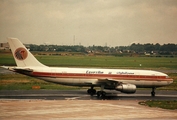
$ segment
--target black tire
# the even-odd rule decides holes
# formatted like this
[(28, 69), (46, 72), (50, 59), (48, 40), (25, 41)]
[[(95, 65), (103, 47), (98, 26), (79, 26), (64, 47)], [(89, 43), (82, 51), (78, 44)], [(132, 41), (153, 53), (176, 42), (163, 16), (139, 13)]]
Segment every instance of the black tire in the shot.
[(89, 95), (91, 93), (91, 89), (88, 89), (87, 92)]
[(96, 90), (94, 88), (92, 91), (92, 94), (96, 94)]
[(98, 91), (97, 93), (97, 97), (102, 98), (104, 98), (106, 96), (106, 92), (102, 91)]
[(88, 89), (87, 92), (88, 94), (92, 95), (96, 94), (96, 90), (94, 89)]
[(97, 97), (101, 97), (101, 91), (98, 91), (97, 93)]
[(152, 98), (153, 97), (155, 97), (155, 92), (153, 90), (151, 93)]

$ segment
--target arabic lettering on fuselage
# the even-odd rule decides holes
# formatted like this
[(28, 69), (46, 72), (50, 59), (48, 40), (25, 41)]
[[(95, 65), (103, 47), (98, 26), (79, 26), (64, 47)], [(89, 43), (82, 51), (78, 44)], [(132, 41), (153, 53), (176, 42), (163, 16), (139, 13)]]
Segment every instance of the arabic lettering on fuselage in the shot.
[(128, 75), (132, 74), (133, 75), (135, 73), (129, 72), (117, 72), (117, 74), (124, 74)]

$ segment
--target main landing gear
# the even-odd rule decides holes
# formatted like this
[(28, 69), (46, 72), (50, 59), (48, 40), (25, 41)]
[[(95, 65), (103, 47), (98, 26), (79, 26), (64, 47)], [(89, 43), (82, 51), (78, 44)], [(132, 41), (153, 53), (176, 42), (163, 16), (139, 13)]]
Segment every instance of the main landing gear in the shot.
[(105, 86), (101, 86), (101, 91), (97, 91), (97, 93), (95, 89), (93, 89), (93, 85), (91, 88), (87, 90), (88, 91), (86, 92), (92, 96), (96, 94), (97, 94), (97, 97), (102, 98), (106, 96), (106, 92), (103, 91), (104, 87)]
[(98, 91), (97, 93), (97, 97), (100, 98), (104, 98), (106, 96), (106, 92), (102, 91)]
[(92, 97), (95, 93), (96, 95), (96, 90), (92, 88), (94, 87), (92, 85), (91, 89), (88, 89), (87, 91), (88, 95), (89, 93)]
[(154, 97), (155, 97), (155, 89), (157, 88), (153, 87), (152, 89), (151, 96)]
[(101, 91), (98, 91), (97, 93), (97, 97), (100, 98), (104, 98), (106, 96), (106, 92), (102, 91), (104, 90), (104, 85), (101, 85)]

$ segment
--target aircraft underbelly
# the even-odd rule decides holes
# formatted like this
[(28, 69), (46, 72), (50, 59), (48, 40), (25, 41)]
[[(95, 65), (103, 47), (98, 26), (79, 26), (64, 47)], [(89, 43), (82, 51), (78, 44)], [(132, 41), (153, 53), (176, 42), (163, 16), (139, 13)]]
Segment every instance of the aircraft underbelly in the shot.
[[(82, 78), (60, 78), (44, 77), (40, 77), (40, 79), (42, 79), (48, 82), (51, 82), (65, 85), (76, 86), (76, 85), (81, 86), (92, 86), (90, 85), (99, 86), (100, 84), (100, 83), (98, 79), (94, 79)], [(168, 81), (151, 80), (147, 81), (149, 80), (147, 80), (117, 80), (115, 81), (129, 84), (133, 84), (137, 86), (135, 87), (158, 87), (170, 84)]]
[(165, 81), (155, 80), (120, 80), (121, 82), (126, 83), (133, 84), (137, 86), (135, 87), (158, 87), (168, 85), (170, 84), (169, 81)]
[(81, 78), (83, 79), (77, 78), (52, 78), (40, 77), (40, 79), (42, 79), (48, 82), (51, 82), (65, 85), (76, 86), (77, 85), (82, 86), (86, 86), (97, 85), (98, 80), (96, 79), (87, 79)]

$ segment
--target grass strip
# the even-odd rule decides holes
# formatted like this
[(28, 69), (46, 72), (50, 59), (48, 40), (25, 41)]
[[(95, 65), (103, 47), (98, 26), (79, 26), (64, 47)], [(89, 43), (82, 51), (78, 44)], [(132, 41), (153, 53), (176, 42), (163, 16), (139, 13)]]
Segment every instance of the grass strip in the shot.
[[(42, 55), (35, 55), (36, 58), (42, 63), (48, 66), (73, 67), (88, 67), (115, 68), (127, 68), (146, 69), (177, 69), (177, 57), (172, 58), (168, 57), (169, 58), (163, 57), (160, 58), (156, 57), (124, 57), (106, 56), (90, 56), (86, 55), (78, 56), (60, 56)], [(3, 54), (1, 55), (0, 56), (0, 66), (4, 65), (9, 66), (14, 66), (16, 65), (13, 57), (12, 54)]]
[(154, 100), (149, 100), (147, 101), (142, 101), (138, 103), (141, 105), (143, 105), (151, 107), (155, 107), (160, 108), (173, 110), (177, 109), (177, 100), (168, 101)]
[(31, 77), (19, 74), (0, 74), (0, 90), (29, 90), (33, 88), (33, 86), (40, 86), (40, 89), (51, 89), (56, 90), (54, 89), (61, 90), (71, 90), (80, 89), (80, 87), (78, 87), (66, 86), (53, 83), (42, 81), (44, 80), (41, 80)]

